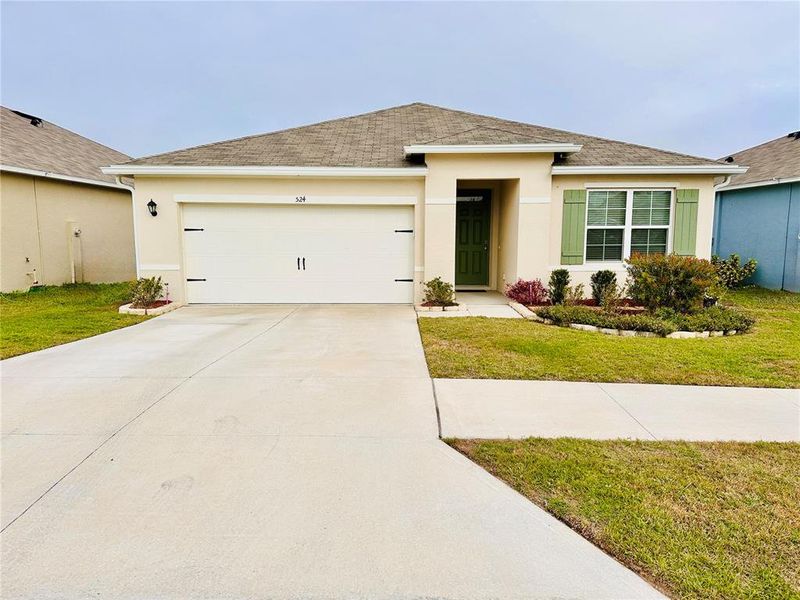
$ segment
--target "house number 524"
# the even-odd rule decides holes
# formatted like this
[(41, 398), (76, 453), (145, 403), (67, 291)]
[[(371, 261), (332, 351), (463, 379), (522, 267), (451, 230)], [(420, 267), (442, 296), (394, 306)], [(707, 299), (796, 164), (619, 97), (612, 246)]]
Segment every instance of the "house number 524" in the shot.
[(298, 203), (305, 203), (306, 201), (306, 197), (304, 196), (298, 196), (295, 198), (295, 202)]

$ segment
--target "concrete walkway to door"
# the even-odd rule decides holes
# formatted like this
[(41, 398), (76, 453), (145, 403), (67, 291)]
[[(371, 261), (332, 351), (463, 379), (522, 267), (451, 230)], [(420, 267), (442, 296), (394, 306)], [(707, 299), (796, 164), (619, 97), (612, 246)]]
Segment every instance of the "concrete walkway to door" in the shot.
[(785, 389), (541, 381), (460, 379), (434, 379), (443, 437), (478, 438), (571, 437), (597, 439), (625, 438), (649, 440), (736, 441), (800, 441), (800, 390)]
[(661, 596), (644, 581), (533, 504), (439, 441), (433, 396), (412, 307), (398, 306), (191, 306), (133, 327), (2, 362), (2, 525), (2, 598), (365, 598), (652, 598)]

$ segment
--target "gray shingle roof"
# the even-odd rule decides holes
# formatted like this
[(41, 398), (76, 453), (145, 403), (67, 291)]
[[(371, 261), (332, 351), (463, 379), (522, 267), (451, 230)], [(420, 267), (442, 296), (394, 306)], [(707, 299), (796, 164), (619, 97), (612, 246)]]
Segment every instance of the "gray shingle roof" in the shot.
[(796, 178), (800, 177), (800, 135), (794, 132), (787, 135), (735, 153), (730, 155), (736, 164), (749, 167), (746, 173), (732, 176), (731, 180), (729, 185), (739, 185), (770, 181), (776, 179)]
[(567, 166), (626, 165), (720, 165), (717, 161), (621, 142), (419, 103), (415, 103), (368, 113), (280, 131), (215, 143), (137, 159), (127, 164), (134, 165), (209, 166), (296, 166), (337, 167), (403, 167), (418, 166), (404, 156), (404, 145), (434, 141), (438, 144), (562, 142), (584, 145), (582, 150), (565, 158), (560, 164)]
[(100, 167), (129, 161), (131, 157), (42, 119), (39, 126), (32, 125), (30, 117), (21, 116), (12, 110), (5, 107), (0, 107), (0, 165), (29, 169), (108, 183), (115, 183), (114, 176), (102, 174)]

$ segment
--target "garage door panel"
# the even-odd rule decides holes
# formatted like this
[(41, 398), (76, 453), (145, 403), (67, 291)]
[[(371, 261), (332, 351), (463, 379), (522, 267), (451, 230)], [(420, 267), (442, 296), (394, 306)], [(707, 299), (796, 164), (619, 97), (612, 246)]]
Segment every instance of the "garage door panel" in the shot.
[(410, 303), (413, 299), (413, 283), (395, 279), (412, 279), (414, 235), (405, 231), (413, 228), (413, 206), (360, 206), (258, 205), (203, 204), (184, 206), (184, 228), (203, 230), (184, 232), (184, 251), (187, 278), (204, 280), (187, 282), (189, 302), (228, 303)]

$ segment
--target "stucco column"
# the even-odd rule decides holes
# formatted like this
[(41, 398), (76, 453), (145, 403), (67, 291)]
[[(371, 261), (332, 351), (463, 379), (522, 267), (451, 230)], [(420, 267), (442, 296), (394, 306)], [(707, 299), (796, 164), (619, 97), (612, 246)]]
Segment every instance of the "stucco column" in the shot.
[(432, 169), (426, 179), (425, 188), (425, 200), (424, 281), (428, 281), (436, 277), (440, 277), (446, 282), (455, 284), (455, 238), (456, 216), (456, 179), (450, 174), (440, 173)]
[(424, 282), (439, 276), (446, 282), (455, 283), (455, 213), (456, 205), (454, 196), (451, 202), (446, 203), (440, 199), (435, 202), (425, 202), (425, 261)]
[(517, 276), (524, 279), (542, 278), (543, 280), (547, 278), (549, 271), (550, 224), (551, 214), (551, 201), (549, 196), (527, 197), (519, 197), (519, 239), (524, 242), (518, 245)]

